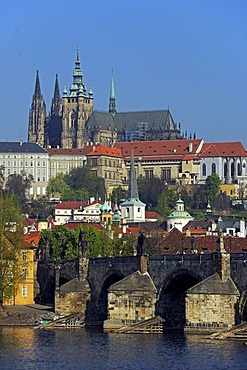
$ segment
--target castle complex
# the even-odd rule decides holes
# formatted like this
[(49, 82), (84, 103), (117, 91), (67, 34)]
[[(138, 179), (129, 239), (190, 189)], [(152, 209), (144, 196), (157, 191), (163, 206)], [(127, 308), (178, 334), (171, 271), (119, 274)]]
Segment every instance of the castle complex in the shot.
[(86, 144), (91, 142), (109, 146), (113, 146), (116, 141), (135, 141), (181, 139), (180, 126), (176, 125), (169, 110), (142, 111), (134, 112), (117, 112), (114, 84), (114, 78), (112, 73), (111, 87), (109, 101), (109, 108), (108, 112), (94, 110), (94, 101), (92, 89), (90, 88), (88, 94), (83, 81), (83, 75), (81, 69), (79, 54), (77, 49), (73, 78), (73, 82), (68, 93), (65, 86), (61, 99), (59, 89), (58, 76), (56, 75), (54, 94), (49, 115), (47, 115), (46, 106), (41, 90), (39, 75), (37, 70), (35, 88), (29, 115), (28, 134), (28, 141), (39, 144), (41, 147), (62, 148), (83, 148)]

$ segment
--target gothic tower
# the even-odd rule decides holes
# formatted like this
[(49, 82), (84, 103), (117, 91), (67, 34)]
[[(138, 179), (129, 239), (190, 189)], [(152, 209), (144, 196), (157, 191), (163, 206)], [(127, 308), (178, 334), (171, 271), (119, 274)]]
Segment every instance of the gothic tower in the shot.
[(116, 112), (116, 102), (115, 91), (114, 80), (113, 69), (112, 71), (112, 76), (111, 85), (109, 101), (109, 113), (110, 113), (113, 115), (111, 116), (115, 116)]
[(61, 115), (62, 105), (62, 101), (60, 97), (60, 93), (58, 80), (58, 76), (56, 73), (55, 85), (54, 92), (52, 100), (51, 109), (49, 116), (46, 121), (45, 128), (45, 146), (50, 146), (54, 148), (62, 146), (61, 145), (61, 140), (62, 120)]
[(62, 148), (83, 148), (85, 139), (84, 136), (84, 130), (85, 124), (90, 116), (93, 110), (93, 94), (91, 88), (87, 96), (86, 89), (83, 83), (83, 77), (80, 65), (80, 61), (78, 49), (77, 50), (75, 63), (75, 67), (73, 75), (73, 82), (70, 88), (69, 95), (67, 92), (66, 87), (63, 92), (62, 105), (62, 121), (61, 144)]
[(35, 87), (35, 89), (32, 100), (31, 108), (29, 113), (28, 136), (28, 141), (31, 142), (37, 143), (41, 146), (44, 146), (45, 125), (46, 115), (46, 107), (44, 99), (41, 93), (41, 90), (38, 71), (37, 71)]

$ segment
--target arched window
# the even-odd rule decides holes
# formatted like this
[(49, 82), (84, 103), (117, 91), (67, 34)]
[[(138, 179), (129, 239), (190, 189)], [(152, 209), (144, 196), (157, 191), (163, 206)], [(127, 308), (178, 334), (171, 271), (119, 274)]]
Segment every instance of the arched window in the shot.
[(231, 166), (231, 177), (234, 177), (234, 164), (232, 161)]
[(202, 166), (202, 175), (205, 176), (206, 176), (206, 166), (205, 162)]
[(224, 163), (224, 178), (227, 178), (227, 163)]
[(216, 174), (216, 164), (214, 163), (212, 163), (212, 169), (211, 173), (214, 174)]
[(242, 174), (241, 168), (241, 164), (239, 163), (238, 162), (237, 168), (237, 172), (238, 176), (241, 176)]

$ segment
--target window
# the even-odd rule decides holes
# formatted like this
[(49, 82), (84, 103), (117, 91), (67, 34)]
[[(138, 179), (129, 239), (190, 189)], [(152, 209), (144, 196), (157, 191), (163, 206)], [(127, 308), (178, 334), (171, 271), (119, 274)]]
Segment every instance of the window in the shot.
[(227, 163), (224, 163), (224, 178), (227, 178)]
[(214, 163), (212, 163), (211, 172), (212, 174), (216, 174), (216, 164)]
[(22, 278), (25, 279), (27, 278), (27, 268), (25, 267), (23, 268), (22, 269)]
[(205, 176), (206, 176), (206, 166), (205, 162), (202, 166), (202, 175)]
[(138, 212), (142, 211), (140, 210), (142, 209), (138, 208)]
[(92, 158), (91, 162), (92, 164), (92, 166), (97, 166), (97, 158)]
[(170, 180), (171, 178), (171, 169), (169, 168), (165, 168), (161, 170), (161, 176), (163, 180)]
[(25, 261), (27, 260), (27, 251), (23, 251), (22, 254), (22, 260)]
[(234, 163), (231, 163), (231, 177), (234, 177), (234, 171), (235, 173), (234, 168)]
[(148, 180), (149, 179), (153, 178), (153, 170), (144, 170), (145, 176)]
[(239, 162), (237, 166), (238, 176), (241, 176), (242, 175), (241, 170), (241, 165)]
[(23, 286), (22, 289), (22, 296), (25, 297), (27, 296), (27, 286)]

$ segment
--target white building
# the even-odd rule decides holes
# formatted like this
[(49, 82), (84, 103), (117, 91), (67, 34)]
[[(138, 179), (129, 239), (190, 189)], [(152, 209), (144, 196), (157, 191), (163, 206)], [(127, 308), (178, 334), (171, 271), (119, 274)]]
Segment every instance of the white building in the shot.
[(204, 183), (207, 177), (212, 174), (218, 174), (223, 184), (229, 184), (233, 183), (241, 176), (247, 176), (247, 153), (243, 145), (239, 142), (221, 142), (219, 143), (204, 143), (199, 155), (201, 165), (200, 172), (200, 183)]
[(46, 189), (49, 178), (49, 156), (48, 152), (37, 144), (33, 143), (21, 142), (0, 142), (0, 166), (3, 166), (4, 182), (3, 186), (5, 187), (9, 175), (22, 175), (20, 174), (28, 175), (32, 175), (34, 179), (29, 190), (28, 189), (27, 196), (30, 198), (35, 198), (46, 195)]

